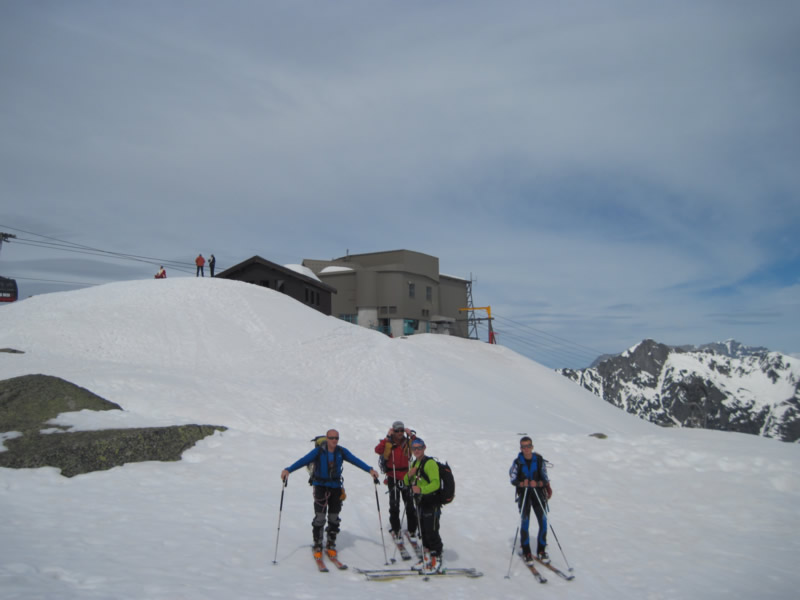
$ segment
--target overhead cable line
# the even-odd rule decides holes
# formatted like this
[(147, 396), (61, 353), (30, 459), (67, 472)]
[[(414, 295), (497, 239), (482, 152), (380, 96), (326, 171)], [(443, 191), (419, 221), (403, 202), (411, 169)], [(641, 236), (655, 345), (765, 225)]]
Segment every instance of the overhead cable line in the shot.
[(527, 353), (535, 357), (546, 357), (547, 362), (551, 362), (555, 359), (560, 360), (567, 364), (573, 364), (577, 363), (590, 364), (603, 353), (599, 351), (538, 329), (513, 319), (495, 315), (496, 319), (500, 322), (496, 329), (499, 343), (504, 344), (504, 339), (506, 339)]
[(156, 265), (166, 265), (173, 269), (189, 273), (194, 270), (194, 265), (190, 263), (179, 261), (105, 250), (59, 239), (54, 237), (0, 224), (0, 227), (10, 229), (52, 241), (32, 240), (24, 238), (16, 238), (15, 243), (25, 245), (97, 256), (102, 256)]
[(550, 338), (578, 349), (597, 356), (604, 354), (605, 353), (596, 349), (585, 346), (536, 328), (528, 324), (506, 317), (495, 315), (498, 319), (512, 323), (517, 326), (533, 331), (540, 335)]
[(173, 269), (191, 273), (194, 269), (187, 266), (187, 263), (146, 257), (137, 257), (134, 255), (126, 255), (118, 253), (103, 251), (82, 250), (78, 248), (64, 247), (45, 242), (41, 243), (35, 240), (29, 240), (23, 239), (17, 242), (21, 245), (43, 248), (86, 255), (133, 261), (147, 264), (158, 265), (166, 265)]
[(13, 277), (17, 280), (34, 281), (49, 283), (52, 283), (74, 285), (92, 286), (99, 285), (98, 283), (79, 282), (48, 279), (35, 278), (25, 277)]
[(532, 340), (532, 338), (518, 335), (511, 330), (501, 329), (496, 329), (498, 343), (509, 347), (534, 358), (539, 362), (553, 363), (554, 361), (562, 363), (561, 366), (568, 364), (589, 364), (597, 357), (589, 357), (586, 355), (577, 355), (557, 346), (547, 345)]

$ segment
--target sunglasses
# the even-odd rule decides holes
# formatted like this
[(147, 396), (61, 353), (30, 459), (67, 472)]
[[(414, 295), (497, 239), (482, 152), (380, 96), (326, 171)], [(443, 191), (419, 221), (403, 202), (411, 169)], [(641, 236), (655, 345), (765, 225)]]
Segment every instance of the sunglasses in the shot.
[(521, 447), (521, 449), (526, 449), (533, 448), (533, 444), (523, 444), (519, 447)]
[(394, 429), (393, 431), (396, 433), (403, 433), (404, 431), (404, 429)]
[(336, 437), (332, 436), (328, 436), (327, 439), (330, 440), (339, 440), (339, 438), (337, 435)]

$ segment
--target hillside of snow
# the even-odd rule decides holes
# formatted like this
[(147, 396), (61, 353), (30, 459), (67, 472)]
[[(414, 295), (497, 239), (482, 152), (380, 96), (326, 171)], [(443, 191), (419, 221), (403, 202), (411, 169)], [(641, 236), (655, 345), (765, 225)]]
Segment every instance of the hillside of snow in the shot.
[[(269, 289), (221, 279), (177, 278), (112, 284), (71, 292), (43, 295), (0, 308), (0, 347), (21, 350), (24, 354), (0, 353), (0, 379), (35, 373), (59, 376), (122, 406), (124, 411), (65, 413), (56, 422), (80, 429), (204, 423), (229, 427), (189, 449), (179, 463), (138, 463), (67, 479), (52, 468), (25, 470), (0, 469), (0, 588), (3, 598), (112, 598), (127, 599), (372, 598), (386, 594), (440, 594), (455, 598), (517, 598), (527, 593), (558, 598), (790, 598), (800, 583), (795, 565), (800, 555), (800, 447), (744, 434), (659, 428), (617, 409), (558, 374), (503, 347), (445, 336), (421, 335), (397, 340), (323, 315)], [(377, 468), (373, 447), (397, 418), (424, 437), (430, 453), (451, 464), (457, 479), (456, 501), (444, 510), (441, 527), (446, 565), (478, 567), (483, 578), (370, 583), (352, 570), (319, 574), (310, 557), (312, 499), (303, 472), (293, 474), (285, 491), (279, 539), (280, 470), (311, 449), (309, 439), (331, 427), (340, 429), (341, 444)], [(554, 494), (550, 518), (562, 549), (550, 535), (550, 553), (558, 567), (573, 566), (576, 579), (570, 583), (552, 576), (542, 589), (510, 551), (519, 519), (507, 475), (523, 432), (532, 435), (536, 450), (548, 458)], [(385, 564), (374, 485), (367, 474), (348, 464), (344, 475), (348, 494), (339, 539), (340, 557), (353, 567), (378, 568)], [(383, 485), (377, 490), (384, 530), (388, 523), (388, 499)]]

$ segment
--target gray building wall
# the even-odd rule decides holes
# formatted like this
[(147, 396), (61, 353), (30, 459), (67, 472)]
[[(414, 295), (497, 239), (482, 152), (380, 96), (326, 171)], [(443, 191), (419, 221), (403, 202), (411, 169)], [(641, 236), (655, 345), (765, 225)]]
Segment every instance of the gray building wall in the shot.
[[(336, 288), (338, 292), (332, 299), (332, 315), (396, 336), (413, 333), (434, 332), (468, 337), (467, 314), (458, 311), (467, 304), (467, 280), (439, 275), (439, 258), (408, 250), (396, 250), (385, 252), (351, 255), (331, 260), (304, 259), (303, 265), (309, 268), (325, 283)], [(353, 269), (345, 271), (333, 270), (322, 272), (329, 266)]]

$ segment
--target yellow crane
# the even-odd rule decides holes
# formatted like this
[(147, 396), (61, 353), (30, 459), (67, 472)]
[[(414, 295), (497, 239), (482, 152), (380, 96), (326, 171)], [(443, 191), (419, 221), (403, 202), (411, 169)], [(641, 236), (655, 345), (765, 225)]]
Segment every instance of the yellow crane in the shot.
[(488, 320), (488, 326), (489, 338), (488, 343), (492, 344), (496, 343), (495, 335), (493, 331), (492, 325), (491, 306), (487, 306), (485, 307), (473, 307), (461, 308), (457, 309), (461, 312), (466, 311), (486, 310), (487, 314), (487, 318), (475, 318), (476, 321)]

